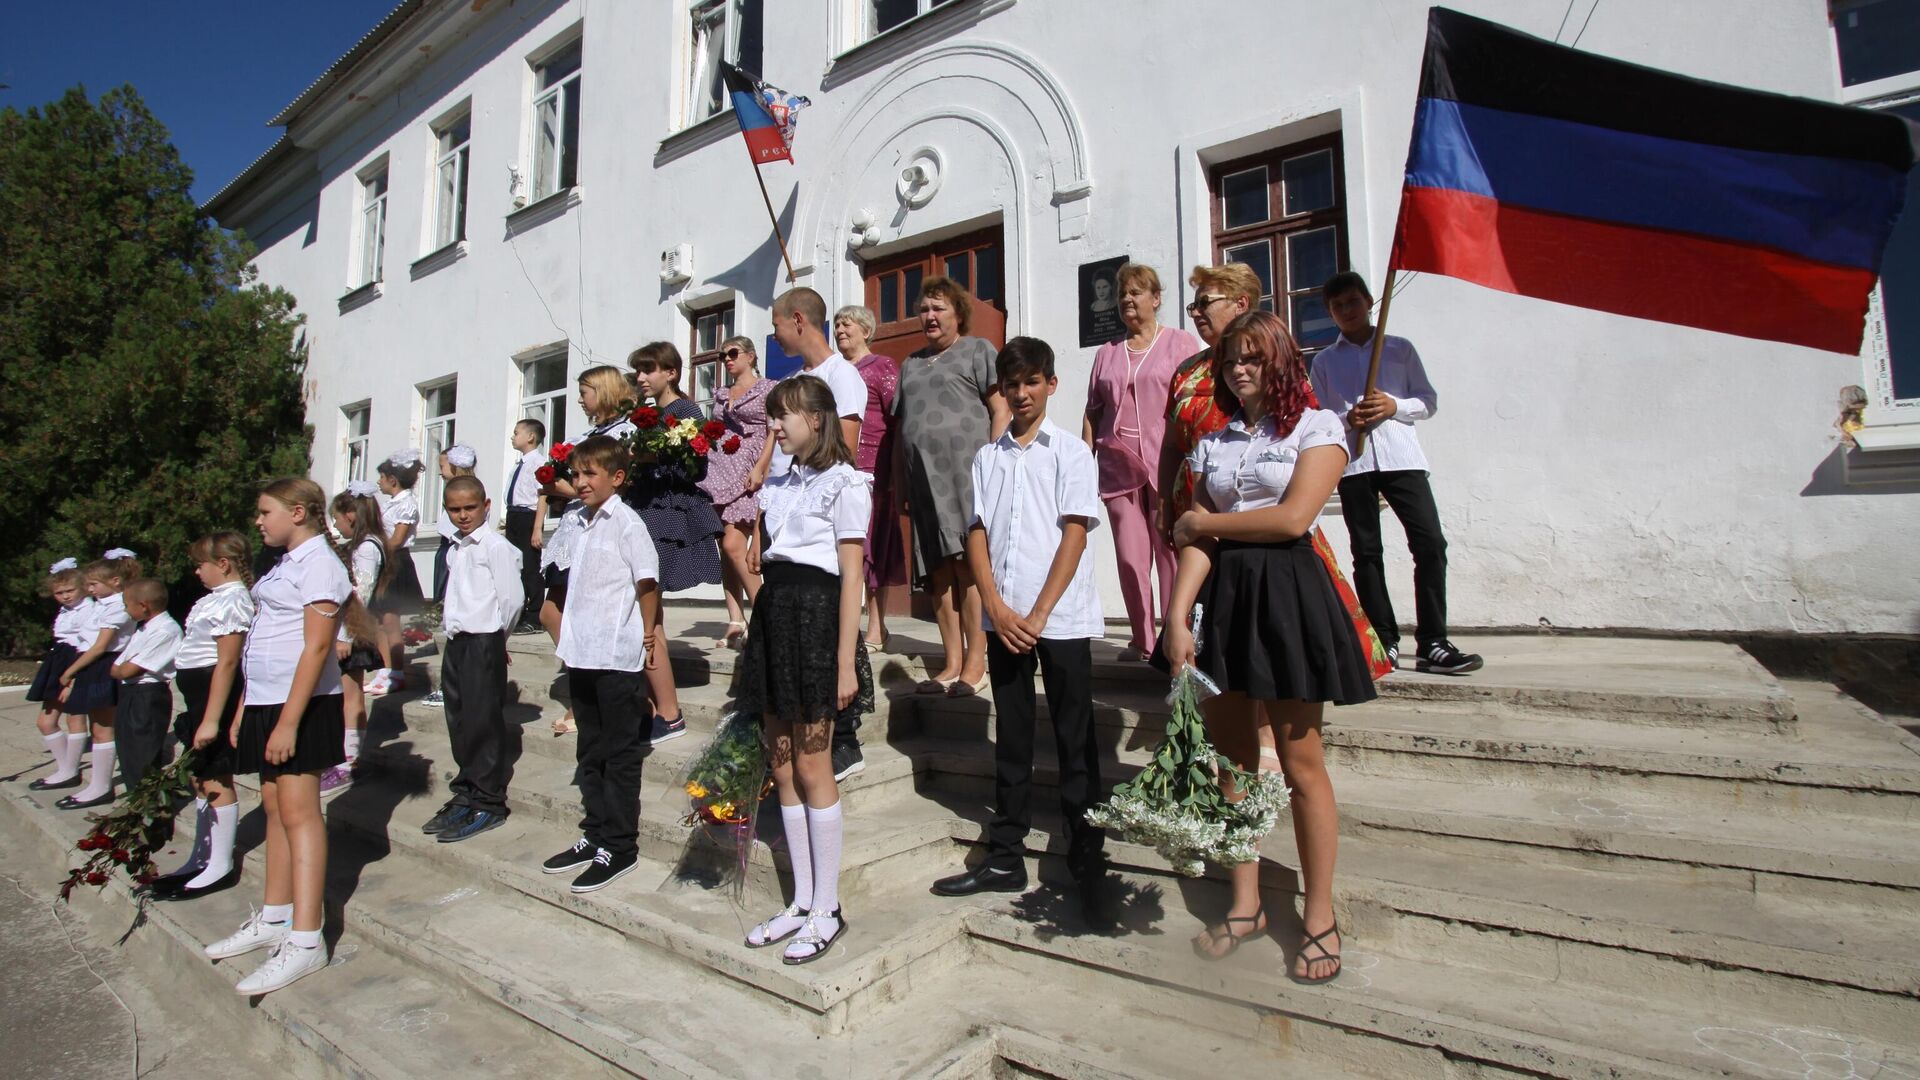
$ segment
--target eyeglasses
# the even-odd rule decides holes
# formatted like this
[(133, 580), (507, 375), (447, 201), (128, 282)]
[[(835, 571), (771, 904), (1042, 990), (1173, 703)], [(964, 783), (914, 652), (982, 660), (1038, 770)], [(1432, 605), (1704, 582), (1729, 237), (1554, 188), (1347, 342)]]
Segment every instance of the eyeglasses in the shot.
[(731, 361), (736, 359), (742, 354), (742, 350), (738, 347), (733, 347), (724, 351), (723, 355), (725, 359)]
[(1197, 296), (1194, 301), (1186, 305), (1186, 311), (1191, 315), (1199, 315), (1216, 303), (1229, 298), (1223, 294), (1208, 296)]

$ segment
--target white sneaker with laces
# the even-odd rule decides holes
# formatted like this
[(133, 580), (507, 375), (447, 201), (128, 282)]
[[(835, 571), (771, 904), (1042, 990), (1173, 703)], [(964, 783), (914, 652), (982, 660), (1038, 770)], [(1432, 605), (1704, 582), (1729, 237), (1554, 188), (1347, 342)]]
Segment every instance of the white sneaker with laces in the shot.
[(381, 696), (390, 692), (391, 684), (389, 669), (378, 669), (366, 675), (363, 685), (363, 694), (367, 696)]
[(244, 996), (260, 995), (283, 988), (302, 977), (327, 965), (329, 959), (324, 945), (309, 948), (282, 941), (269, 958), (252, 973), (235, 985), (235, 991)]
[(204, 952), (210, 960), (219, 960), (234, 957), (265, 947), (276, 947), (282, 943), (290, 931), (290, 923), (276, 924), (264, 922), (260, 912), (255, 910), (235, 934), (205, 947)]

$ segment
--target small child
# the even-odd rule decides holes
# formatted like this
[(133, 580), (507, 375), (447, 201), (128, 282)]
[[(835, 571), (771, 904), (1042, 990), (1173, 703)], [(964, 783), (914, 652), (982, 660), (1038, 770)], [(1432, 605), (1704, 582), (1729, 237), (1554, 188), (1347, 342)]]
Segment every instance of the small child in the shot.
[(449, 786), (453, 798), (422, 829), (444, 843), (458, 842), (501, 825), (507, 817), (506, 794), (513, 768), (503, 707), (507, 691), (507, 638), (524, 606), (520, 552), (490, 526), (491, 506), (480, 480), (469, 475), (450, 479), (444, 491), (444, 522), (452, 526), (446, 587), (442, 602), (445, 647), (441, 675), (445, 714), (458, 772)]
[(352, 784), (367, 722), (365, 680), (367, 673), (382, 670), (380, 631), (371, 614), (374, 595), (390, 582), (392, 561), (386, 558), (383, 521), (376, 497), (377, 487), (366, 481), (350, 481), (346, 491), (336, 494), (329, 506), (335, 531), (347, 538), (343, 547), (335, 549), (348, 568), (356, 599), (343, 614), (335, 650), (341, 668), (344, 724), (343, 763), (328, 770), (322, 777), (321, 793), (324, 798), (345, 790)]
[(843, 829), (842, 806), (830, 749), (835, 728), (873, 709), (874, 695), (868, 656), (860, 644), (865, 536), (871, 517), (870, 477), (854, 468), (854, 452), (840, 436), (834, 393), (825, 381), (804, 373), (781, 381), (767, 397), (770, 433), (791, 458), (791, 466), (759, 489), (760, 525), (748, 553), (749, 571), (764, 575), (739, 668), (739, 709), (762, 717), (794, 881), (793, 902), (747, 934), (746, 945), (758, 949), (792, 937), (782, 956), (786, 964), (804, 964), (822, 957), (847, 929), (838, 894)]
[(210, 591), (195, 603), (184, 624), (182, 644), (175, 660), (175, 679), (186, 708), (175, 723), (179, 741), (196, 754), (191, 767), (196, 798), (195, 839), (186, 863), (154, 881), (150, 887), (154, 899), (184, 900), (231, 888), (241, 876), (233, 855), (238, 818), (231, 729), (245, 690), (241, 664), (246, 635), (254, 619), (249, 545), (239, 532), (220, 531), (196, 541), (188, 550), (199, 581)]
[[(474, 476), (477, 464), (477, 451), (464, 444), (456, 443), (440, 453), (438, 463), (443, 495), (445, 484), (460, 476)], [(435, 524), (440, 537), (440, 545), (436, 551), (433, 584), (433, 596), (435, 600), (443, 600), (446, 588), (447, 558), (452, 541), (452, 531), (443, 516)]]
[(88, 629), (95, 601), (85, 593), (83, 577), (74, 558), (62, 558), (51, 565), (45, 589), (60, 607), (53, 621), (51, 643), (27, 693), (25, 699), (44, 705), (35, 722), (55, 763), (54, 773), (30, 782), (30, 790), (55, 790), (79, 785), (79, 756), (84, 737), (70, 738), (62, 722), (60, 677), (93, 639)]
[(379, 490), (387, 499), (380, 509), (384, 529), (385, 558), (394, 567), (384, 590), (377, 592), (371, 609), (380, 617), (384, 666), (366, 679), (366, 693), (375, 696), (404, 688), (405, 650), (401, 618), (419, 613), (425, 604), (420, 582), (409, 550), (420, 521), (420, 510), (413, 490), (423, 469), (419, 450), (409, 448), (396, 451), (377, 467)]
[[(82, 569), (87, 589), (96, 602), (86, 629), (93, 640), (61, 676), (63, 710), (68, 716), (70, 742), (87, 737), (82, 729), (90, 720), (92, 740), (90, 754), (92, 771), (86, 787), (54, 804), (60, 809), (84, 809), (110, 804), (113, 800), (113, 775), (116, 753), (114, 738), (116, 686), (110, 674), (113, 660), (124, 649), (135, 628), (121, 595), (124, 583), (140, 576), (142, 567), (131, 551), (116, 547)], [(77, 751), (70, 751), (77, 761)]]
[(1088, 445), (1047, 420), (1047, 403), (1057, 388), (1054, 354), (1045, 341), (1017, 336), (996, 357), (997, 385), (1012, 414), (1006, 433), (977, 451), (972, 466), (973, 507), (967, 541), (968, 565), (981, 596), (995, 714), (996, 815), (988, 830), (989, 854), (975, 869), (934, 882), (936, 895), (965, 896), (985, 891), (1018, 893), (1027, 887), (1025, 840), (1031, 824), (1029, 797), (1034, 751), (1036, 666), (1044, 682), (1060, 773), (1061, 809), (1069, 839), (1067, 865), (1078, 886), (1082, 911), (1097, 930), (1112, 926), (1104, 904), (1104, 833), (1084, 818), (1102, 792), (1099, 753), (1093, 737), (1090, 641), (1105, 635), (1086, 534), (1099, 522), (1098, 466)]
[(517, 615), (512, 632), (516, 634), (539, 632), (539, 605), (543, 597), (540, 550), (544, 543), (543, 526), (547, 516), (547, 499), (537, 478), (538, 469), (549, 462), (545, 449), (546, 427), (541, 420), (523, 417), (513, 428), (511, 444), (518, 456), (505, 489), (505, 537), (521, 554), (522, 589), (526, 599), (522, 612)]
[(167, 610), (168, 594), (165, 585), (157, 579), (144, 577), (129, 582), (123, 594), (126, 611), (138, 627), (109, 672), (118, 683), (116, 724), (121, 773), (129, 789), (138, 784), (151, 772), (170, 764), (172, 757), (171, 725), (175, 660), (182, 643), (182, 628)]
[(576, 517), (577, 534), (568, 575), (567, 602), (555, 655), (567, 666), (578, 729), (576, 779), (583, 800), (583, 837), (544, 862), (545, 874), (581, 871), (570, 887), (578, 894), (602, 889), (633, 869), (637, 862), (638, 803), (651, 709), (645, 699), (645, 670), (666, 660), (649, 653), (648, 628), (659, 605), (657, 557), (652, 539), (637, 513), (618, 496), (632, 466), (628, 450), (613, 437), (593, 436), (575, 446), (572, 486), (581, 504), (567, 513)]

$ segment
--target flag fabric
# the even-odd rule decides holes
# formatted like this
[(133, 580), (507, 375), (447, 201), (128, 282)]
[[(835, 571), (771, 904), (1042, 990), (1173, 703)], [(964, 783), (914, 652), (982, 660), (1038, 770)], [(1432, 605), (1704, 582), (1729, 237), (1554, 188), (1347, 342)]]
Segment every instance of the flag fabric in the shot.
[(723, 65), (723, 75), (734, 110), (754, 162), (758, 164), (780, 160), (792, 161), (791, 149), (798, 111), (811, 103), (806, 97), (790, 94), (767, 84), (755, 76), (732, 65)]
[(1462, 278), (1491, 288), (1618, 314), (1849, 353), (1857, 352), (1885, 244), (1904, 202), (1906, 175), (1916, 158), (1916, 129), (1899, 116), (1698, 80), (1585, 53), (1437, 6), (1432, 9), (1392, 266)]

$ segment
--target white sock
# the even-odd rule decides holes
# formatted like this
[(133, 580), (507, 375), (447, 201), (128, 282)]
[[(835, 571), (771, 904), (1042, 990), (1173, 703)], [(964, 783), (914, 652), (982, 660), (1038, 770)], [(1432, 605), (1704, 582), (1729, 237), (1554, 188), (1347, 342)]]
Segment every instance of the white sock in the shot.
[(110, 794), (112, 790), (115, 759), (115, 744), (111, 742), (95, 742), (90, 753), (92, 771), (86, 786), (72, 796), (75, 801), (85, 802)]
[(290, 945), (305, 949), (315, 949), (320, 947), (322, 943), (323, 931), (319, 929), (309, 931), (293, 930), (289, 932), (287, 940)]
[(807, 814), (804, 804), (789, 806), (782, 804), (780, 809), (794, 882), (794, 896), (793, 905), (803, 912), (811, 907), (814, 890), (814, 877)]
[(59, 768), (55, 776), (49, 778), (50, 781), (65, 781), (78, 775), (80, 763), (87, 737), (86, 733), (67, 733), (64, 737), (64, 748), (57, 756)]
[(195, 815), (195, 825), (194, 840), (187, 859), (182, 865), (164, 876), (173, 877), (196, 874), (207, 865), (207, 845), (210, 834), (211, 820), (208, 801), (201, 796), (194, 799)]
[(66, 736), (64, 732), (57, 731), (51, 734), (43, 735), (43, 741), (56, 766), (55, 775), (63, 771), (65, 764), (65, 756)]
[(213, 884), (229, 874), (233, 867), (232, 858), (237, 829), (238, 807), (237, 803), (212, 808), (202, 812), (202, 819), (212, 818), (201, 872), (186, 885), (191, 888), (200, 888)]
[(830, 807), (818, 809), (807, 807), (809, 845), (812, 855), (813, 897), (809, 910), (823, 915), (834, 912), (838, 907), (838, 881), (841, 863), (842, 829), (841, 805), (838, 801)]
[(283, 905), (263, 905), (260, 911), (260, 918), (263, 923), (273, 924), (284, 923), (290, 924), (293, 916), (293, 905), (288, 903)]
[(363, 733), (361, 729), (346, 727), (344, 737), (344, 753), (347, 765), (355, 762), (359, 756)]

